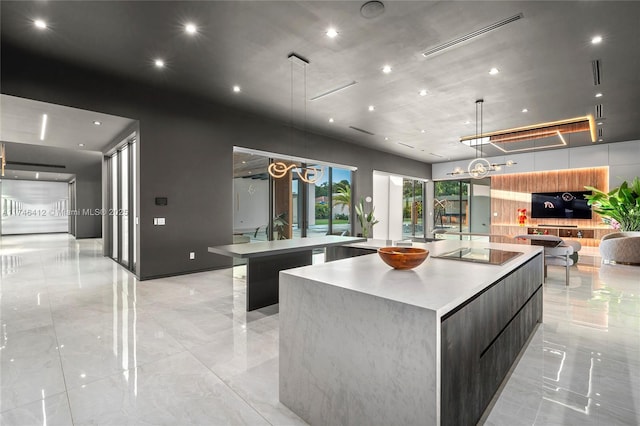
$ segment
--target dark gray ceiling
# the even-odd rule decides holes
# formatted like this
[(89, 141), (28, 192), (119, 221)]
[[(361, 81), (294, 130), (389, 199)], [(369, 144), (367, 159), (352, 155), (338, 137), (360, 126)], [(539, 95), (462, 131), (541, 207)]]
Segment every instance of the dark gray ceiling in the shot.
[[(473, 157), (474, 150), (457, 142), (461, 136), (473, 135), (475, 99), (484, 98), (484, 131), (491, 131), (593, 114), (596, 104), (603, 104), (603, 143), (640, 139), (640, 26), (640, 2), (596, 1), (545, 2), (535, 1), (411, 2), (387, 1), (385, 13), (371, 20), (360, 15), (361, 2), (280, 2), (258, 1), (221, 2), (121, 1), (113, 2), (1, 1), (2, 41), (144, 81), (152, 80), (282, 120), (292, 120), (310, 130), (343, 138), (363, 145), (432, 163)], [(524, 18), (427, 58), (420, 53), (521, 12)], [(292, 66), (286, 57), (293, 51), (309, 60), (305, 86), (303, 68)], [(591, 63), (598, 58), (602, 64), (601, 85), (594, 86)], [(358, 84), (318, 100), (310, 98), (353, 81)], [(198, 24), (199, 32), (194, 36), (186, 35), (182, 27), (188, 20)], [(32, 26), (35, 18), (47, 20), (49, 28), (41, 31)], [(152, 66), (154, 58), (163, 57), (167, 66), (160, 71)], [(332, 25), (340, 34), (331, 40), (324, 33)], [(601, 45), (590, 44), (593, 35), (603, 36)], [(380, 72), (384, 64), (392, 65), (391, 74)], [(235, 83), (243, 88), (239, 94), (230, 90)], [(501, 71), (496, 75), (488, 75), (493, 66)], [(365, 130), (375, 135), (354, 131), (350, 126)], [(367, 105), (375, 105), (375, 112), (368, 112)], [(429, 91), (425, 97), (417, 93), (422, 89)]]

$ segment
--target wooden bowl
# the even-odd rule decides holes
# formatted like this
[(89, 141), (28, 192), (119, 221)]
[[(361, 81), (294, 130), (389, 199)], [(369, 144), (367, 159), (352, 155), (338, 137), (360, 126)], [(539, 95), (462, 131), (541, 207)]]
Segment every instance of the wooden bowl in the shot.
[(384, 262), (395, 269), (404, 270), (415, 268), (421, 264), (429, 256), (429, 251), (423, 248), (407, 247), (385, 247), (378, 249), (378, 253)]

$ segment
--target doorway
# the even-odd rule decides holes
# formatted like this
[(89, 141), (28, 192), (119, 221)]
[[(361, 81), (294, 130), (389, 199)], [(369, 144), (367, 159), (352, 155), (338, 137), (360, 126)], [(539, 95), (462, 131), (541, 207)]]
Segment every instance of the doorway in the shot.
[(104, 159), (106, 175), (106, 182), (107, 196), (103, 213), (105, 222), (105, 233), (104, 238), (105, 254), (132, 272), (136, 273), (137, 255), (137, 224), (135, 218), (137, 218), (137, 184), (136, 180), (137, 168), (137, 148), (135, 132), (109, 153)]

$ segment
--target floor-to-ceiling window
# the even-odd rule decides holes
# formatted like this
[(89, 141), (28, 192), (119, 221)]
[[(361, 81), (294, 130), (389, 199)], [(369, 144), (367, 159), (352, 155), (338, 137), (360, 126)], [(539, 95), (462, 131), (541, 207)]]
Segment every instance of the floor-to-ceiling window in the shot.
[(439, 181), (434, 183), (434, 230), (440, 229), (455, 232), (468, 232), (468, 211), (469, 181), (452, 180), (450, 181)]
[(447, 181), (439, 181), (434, 183), (434, 208), (433, 212), (434, 222), (434, 229), (465, 234), (464, 239), (487, 239), (490, 231), (491, 216), (490, 211), (490, 178), (478, 179)]
[(423, 206), (424, 182), (419, 180), (415, 180), (403, 178), (403, 206), (402, 204), (403, 213), (402, 238), (424, 238), (424, 211)]
[(331, 167), (331, 193), (332, 219), (330, 232), (333, 234), (346, 235), (351, 235), (352, 223), (352, 210), (353, 206), (352, 197), (352, 171), (343, 168)]
[(135, 271), (136, 263), (135, 251), (137, 241), (135, 237), (136, 233), (135, 213), (136, 175), (136, 150), (135, 137), (131, 136), (109, 155), (105, 159), (107, 175), (107, 202), (104, 211), (105, 229), (105, 251), (110, 257), (130, 270)]

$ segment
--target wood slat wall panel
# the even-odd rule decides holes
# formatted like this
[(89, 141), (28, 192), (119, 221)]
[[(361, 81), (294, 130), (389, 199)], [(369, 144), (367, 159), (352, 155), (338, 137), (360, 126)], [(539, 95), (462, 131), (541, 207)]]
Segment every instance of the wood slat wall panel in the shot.
[[(542, 222), (537, 219), (530, 219), (531, 207), (530, 194), (534, 192), (584, 191), (586, 186), (593, 186), (605, 191), (609, 190), (608, 185), (609, 179), (608, 167), (567, 170), (535, 172), (497, 176), (491, 176), (491, 199), (492, 217), (491, 234), (510, 235), (514, 232), (513, 226), (518, 224), (518, 208), (527, 208), (527, 226), (535, 226)], [(600, 215), (594, 214), (592, 220), (580, 219), (569, 220), (563, 219), (544, 219), (542, 223), (552, 225), (574, 225), (584, 228), (597, 228), (603, 226)], [(597, 232), (596, 239), (609, 232), (603, 228), (602, 232)], [(492, 214), (497, 212), (497, 217)]]

